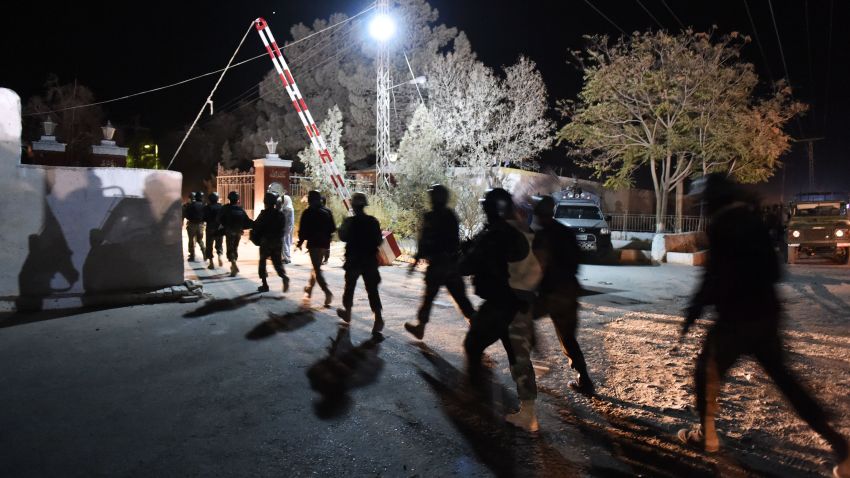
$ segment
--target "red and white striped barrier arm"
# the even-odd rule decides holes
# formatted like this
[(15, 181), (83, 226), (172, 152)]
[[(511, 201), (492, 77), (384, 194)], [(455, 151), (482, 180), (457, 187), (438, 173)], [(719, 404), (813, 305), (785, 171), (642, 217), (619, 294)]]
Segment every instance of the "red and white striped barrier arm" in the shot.
[(350, 193), (330, 154), (318, 128), (294, 80), (290, 70), (264, 18), (256, 18), (255, 23), (256, 28), (297, 113), (303, 124), (313, 146), (320, 158), (325, 171), (347, 210), (351, 211), (350, 202)]

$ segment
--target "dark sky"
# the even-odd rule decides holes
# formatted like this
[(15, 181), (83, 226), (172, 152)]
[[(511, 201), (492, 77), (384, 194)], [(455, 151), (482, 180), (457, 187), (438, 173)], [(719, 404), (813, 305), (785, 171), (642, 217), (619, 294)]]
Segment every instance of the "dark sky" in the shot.
[[(306, 2), (260, 0), (244, 2), (61, 2), (19, 2), (15, 12), (1, 19), (0, 32), (4, 53), (12, 55), (0, 72), (0, 86), (14, 88), (24, 99), (39, 92), (48, 73), (56, 73), (64, 83), (77, 80), (93, 89), (98, 99), (106, 99), (166, 84), (223, 67), (251, 20), (264, 15), (281, 41), (287, 39), (289, 25), (340, 11), (353, 14), (368, 6), (369, 0), (318, 0)], [(772, 0), (789, 76), (797, 97), (811, 105), (809, 114), (789, 126), (793, 137), (826, 137), (815, 144), (817, 188), (850, 190), (850, 134), (850, 96), (846, 85), (850, 72), (848, 23), (850, 19), (850, 3), (842, 0)], [(440, 21), (466, 31), (481, 59), (492, 67), (512, 63), (522, 52), (538, 63), (553, 98), (574, 97), (580, 86), (580, 74), (566, 63), (566, 50), (581, 47), (583, 34), (599, 33), (619, 34), (618, 29), (589, 7), (585, 0), (533, 1), (457, 0), (430, 0), (440, 10)], [(161, 133), (191, 122), (216, 78), (210, 77), (183, 86), (104, 106), (110, 118), (119, 125), (139, 114), (142, 123)], [(666, 4), (684, 24), (703, 31), (716, 24), (721, 32), (737, 31), (754, 34), (742, 0), (716, 1), (666, 0)], [(678, 23), (662, 0), (588, 0), (625, 31), (659, 27), (640, 6), (642, 3), (666, 29), (678, 30)], [(763, 79), (786, 77), (768, 0), (747, 0), (766, 56), (762, 58), (755, 40), (745, 49), (745, 59), (754, 63)], [(221, 105), (251, 87), (270, 66), (268, 60), (257, 60), (229, 73), (215, 97)], [(804, 145), (797, 145), (786, 157), (786, 194), (807, 187), (807, 162)], [(239, 58), (263, 53), (257, 35), (251, 32)], [(765, 191), (779, 192), (782, 176), (781, 171)]]

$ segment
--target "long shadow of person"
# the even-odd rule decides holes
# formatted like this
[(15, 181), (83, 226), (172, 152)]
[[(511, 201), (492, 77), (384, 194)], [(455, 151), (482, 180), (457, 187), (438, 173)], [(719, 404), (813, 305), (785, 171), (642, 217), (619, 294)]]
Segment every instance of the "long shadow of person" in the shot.
[[(469, 378), (425, 344), (416, 344), (424, 356), (436, 368), (436, 377), (420, 369), (419, 374), (432, 389), (438, 398), (446, 416), (467, 441), (478, 459), (497, 477), (534, 476), (582, 476), (582, 465), (571, 462), (541, 436), (518, 431), (505, 424), (499, 397), (510, 395), (504, 387), (494, 384), (489, 377), (479, 377), (476, 383), (469, 385)], [(494, 389), (496, 400), (491, 403), (489, 396)]]
[(263, 298), (259, 292), (252, 292), (247, 294), (242, 295), (232, 298), (211, 300), (194, 310), (184, 313), (183, 318), (194, 318), (201, 317), (215, 313), (225, 311), (232, 311), (256, 302)]
[(344, 415), (350, 409), (352, 402), (348, 392), (352, 389), (369, 385), (377, 380), (384, 367), (384, 361), (378, 355), (382, 337), (374, 336), (355, 347), (351, 342), (349, 325), (345, 324), (339, 327), (336, 338), (331, 338), (327, 356), (314, 363), (306, 372), (312, 389), (321, 394), (321, 399), (314, 403), (314, 411), (320, 419), (330, 419)]
[[(43, 200), (44, 216), (43, 226), (40, 233), (29, 235), (28, 254), (18, 275), (19, 289), (19, 296), (16, 300), (16, 309), (20, 312), (35, 312), (41, 310), (43, 306), (43, 299), (55, 293), (70, 290), (79, 278), (79, 273), (74, 266), (71, 259), (72, 253), (61, 227), (48, 202), (46, 196), (50, 194), (50, 181), (45, 180), (46, 193)], [(50, 282), (57, 273), (61, 274), (69, 284), (67, 288), (53, 289)]]
[(315, 318), (311, 310), (298, 310), (297, 311), (281, 314), (276, 314), (272, 312), (268, 312), (268, 318), (256, 326), (246, 334), (246, 339), (253, 340), (257, 340), (269, 337), (274, 335), (278, 332), (292, 332), (312, 323), (315, 322)]

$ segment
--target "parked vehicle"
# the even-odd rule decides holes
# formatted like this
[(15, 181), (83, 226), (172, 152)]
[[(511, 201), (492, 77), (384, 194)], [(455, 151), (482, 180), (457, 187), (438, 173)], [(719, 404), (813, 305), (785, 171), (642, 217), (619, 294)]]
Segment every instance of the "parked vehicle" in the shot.
[(599, 205), (598, 200), (594, 200), (590, 194), (580, 192), (576, 194), (572, 193), (562, 194), (560, 198), (556, 196), (556, 205), (554, 217), (557, 221), (571, 229), (575, 233), (579, 248), (583, 251), (591, 254), (598, 258), (604, 257), (610, 253), (612, 249), (610, 226)]
[(787, 254), (787, 263), (794, 264), (801, 256), (829, 255), (842, 264), (847, 264), (850, 257), (850, 217), (848, 217), (848, 205), (850, 193), (805, 193), (797, 195), (790, 205), (788, 223), (786, 228)]

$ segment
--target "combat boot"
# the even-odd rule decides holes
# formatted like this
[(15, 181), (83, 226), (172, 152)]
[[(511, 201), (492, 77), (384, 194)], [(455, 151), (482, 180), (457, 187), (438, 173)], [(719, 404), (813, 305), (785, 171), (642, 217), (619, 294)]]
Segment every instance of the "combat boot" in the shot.
[(282, 279), (282, 292), (284, 293), (288, 292), (290, 283), (290, 278), (289, 280), (288, 276), (283, 276)]
[(215, 268), (214, 263), (212, 258), (210, 258), (209, 261), (208, 269), (210, 270), (214, 270)]
[(376, 311), (374, 314), (374, 323), (372, 331), (372, 335), (380, 335), (384, 327), (384, 322), (382, 316), (381, 311)]
[(223, 267), (222, 254), (218, 254), (218, 265), (219, 267)]
[(506, 416), (505, 420), (509, 423), (528, 432), (537, 432), (539, 429), (539, 424), (536, 416), (534, 400), (522, 400), (519, 411), (513, 414)]
[(689, 429), (685, 428), (678, 431), (677, 436), (678, 440), (684, 444), (703, 448), (706, 452), (711, 453), (717, 452), (720, 447), (719, 439), (717, 436), (716, 432), (708, 434), (704, 433), (702, 427), (697, 427), (693, 429)]
[(571, 389), (577, 392), (585, 395), (589, 397), (594, 395), (595, 391), (595, 388), (591, 380), (584, 375), (585, 374), (580, 374), (578, 380), (573, 380), (569, 381), (567, 385)]
[(337, 310), (337, 314), (339, 318), (343, 320), (344, 322), (349, 323), (351, 320), (351, 313), (350, 309), (342, 308), (338, 308)]
[(231, 270), (230, 275), (231, 277), (235, 277), (239, 271), (239, 270), (235, 262), (236, 261), (231, 261)]
[(326, 289), (325, 294), (324, 308), (330, 308), (334, 297), (331, 291)]
[(414, 324), (410, 322), (406, 322), (404, 325), (405, 329), (416, 338), (421, 341), (424, 337), (425, 323), (421, 322)]

